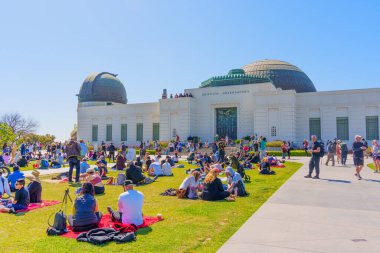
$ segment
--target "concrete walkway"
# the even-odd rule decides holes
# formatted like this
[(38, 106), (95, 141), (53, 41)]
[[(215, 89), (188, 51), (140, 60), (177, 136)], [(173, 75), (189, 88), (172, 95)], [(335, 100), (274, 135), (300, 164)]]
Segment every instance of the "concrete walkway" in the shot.
[[(348, 167), (336, 166), (321, 166), (321, 180), (306, 179), (302, 176), (307, 175), (307, 159), (299, 158), (305, 165), (288, 180), (217, 252), (258, 252), (262, 253), (317, 252), (335, 252), (339, 253), (358, 252), (380, 252), (380, 174), (375, 174), (367, 167), (363, 168), (362, 174), (363, 180), (359, 181), (354, 175), (354, 167), (352, 163), (352, 156), (348, 156)], [(366, 163), (373, 160), (365, 159)]]

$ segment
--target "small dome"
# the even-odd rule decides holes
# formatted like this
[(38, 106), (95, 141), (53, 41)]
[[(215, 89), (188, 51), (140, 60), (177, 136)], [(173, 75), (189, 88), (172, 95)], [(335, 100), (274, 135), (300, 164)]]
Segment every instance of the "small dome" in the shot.
[(247, 75), (254, 75), (259, 77), (268, 78), (272, 81), (276, 88), (280, 88), (284, 90), (294, 90), (299, 93), (306, 92), (315, 92), (316, 89), (313, 83), (307, 75), (301, 70), (297, 67), (289, 63), (284, 61), (274, 60), (259, 60), (244, 66), (243, 69)]
[(126, 104), (127, 102), (127, 97), (125, 87), (121, 82), (116, 76), (118, 75), (105, 72), (91, 74), (85, 79), (81, 87), (78, 97), (78, 102), (113, 102), (117, 103)]

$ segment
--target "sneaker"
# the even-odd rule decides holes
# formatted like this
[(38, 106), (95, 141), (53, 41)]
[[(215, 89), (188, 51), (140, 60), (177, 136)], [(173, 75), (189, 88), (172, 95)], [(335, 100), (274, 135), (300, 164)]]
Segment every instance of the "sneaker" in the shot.
[(362, 180), (362, 178), (359, 174), (358, 179), (358, 180)]
[(305, 178), (312, 178), (311, 175), (307, 175), (305, 176), (303, 177)]
[(319, 179), (319, 176), (315, 176), (311, 179)]
[(110, 206), (107, 206), (107, 210), (112, 216), (113, 210)]
[(16, 214), (16, 212), (14, 208), (10, 208), (9, 213), (12, 214)]
[(153, 181), (157, 180), (158, 176), (155, 176), (153, 179)]

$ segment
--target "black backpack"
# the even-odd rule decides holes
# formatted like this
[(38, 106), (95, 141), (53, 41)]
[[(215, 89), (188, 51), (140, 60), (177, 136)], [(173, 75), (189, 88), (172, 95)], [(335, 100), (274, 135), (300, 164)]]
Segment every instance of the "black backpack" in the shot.
[(320, 146), (320, 154), (319, 152), (320, 157), (323, 157), (325, 154), (325, 146), (323, 142), (321, 142), (323, 141), (319, 142)]
[[(67, 202), (68, 198), (72, 203), (72, 200), (69, 194), (69, 190), (68, 188), (65, 192), (62, 203), (61, 208), (57, 213), (55, 213), (53, 226), (50, 223), (50, 219), (52, 215), (49, 217), (48, 222), (49, 227), (48, 227), (47, 231), (47, 235), (59, 235), (63, 234), (67, 232), (67, 226), (66, 228), (67, 222), (67, 218), (66, 214), (67, 210)], [(63, 210), (63, 206), (65, 206), (65, 212)]]

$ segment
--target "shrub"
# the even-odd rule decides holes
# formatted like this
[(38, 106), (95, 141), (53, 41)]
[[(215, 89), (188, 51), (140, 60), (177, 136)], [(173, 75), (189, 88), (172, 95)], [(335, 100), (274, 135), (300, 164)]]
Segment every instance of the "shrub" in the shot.
[[(293, 156), (306, 156), (306, 154), (304, 150), (291, 150), (290, 155)], [(267, 151), (267, 155), (268, 154), (275, 156), (282, 156), (282, 152), (280, 151)], [(255, 152), (251, 151), (248, 153), (252, 154)]]
[(236, 141), (235, 139), (235, 144), (240, 144), (241, 142), (240, 138), (239, 140), (238, 138)]
[(251, 140), (250, 136), (247, 136), (243, 137), (243, 139), (248, 141)]
[(265, 146), (270, 147), (281, 147), (282, 143), (284, 142), (280, 141), (270, 141), (272, 142), (267, 142), (267, 145)]

